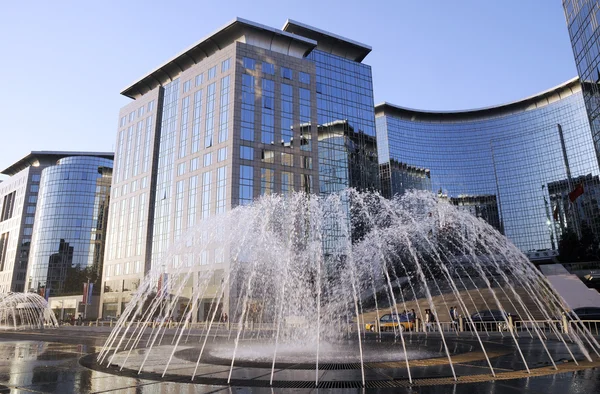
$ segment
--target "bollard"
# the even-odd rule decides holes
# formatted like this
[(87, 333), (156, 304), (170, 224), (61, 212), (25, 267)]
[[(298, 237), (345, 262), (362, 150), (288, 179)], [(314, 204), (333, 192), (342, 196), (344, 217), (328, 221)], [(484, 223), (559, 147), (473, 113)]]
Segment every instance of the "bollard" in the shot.
[(562, 318), (562, 330), (564, 334), (568, 334), (568, 322), (566, 314), (563, 311)]
[(416, 318), (415, 319), (414, 328), (415, 332), (419, 332), (420, 330), (421, 325), (421, 321), (418, 317)]
[(109, 327), (113, 328), (112, 327), (112, 322), (113, 322), (111, 318), (109, 325)]
[(510, 330), (511, 332), (515, 329), (514, 328), (513, 316), (509, 314), (508, 317), (508, 330)]
[(459, 330), (460, 332), (464, 332), (464, 318), (461, 316), (459, 316)]

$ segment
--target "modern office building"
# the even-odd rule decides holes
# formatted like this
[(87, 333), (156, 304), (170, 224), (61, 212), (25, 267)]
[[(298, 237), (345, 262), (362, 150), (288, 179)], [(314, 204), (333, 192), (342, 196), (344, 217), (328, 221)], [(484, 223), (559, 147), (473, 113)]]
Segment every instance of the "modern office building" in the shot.
[[(68, 152), (58, 151), (33, 151), (1, 172), (10, 177), (0, 184), (0, 292), (17, 291), (22, 292), (27, 290), (27, 275), (31, 253), (36, 213), (40, 205), (38, 198), (43, 191), (43, 175), (45, 170), (57, 166), (59, 162), (67, 162), (75, 160), (90, 160), (94, 158), (102, 160), (112, 159), (113, 153)], [(61, 206), (60, 212), (56, 212), (56, 216), (71, 214), (73, 231), (85, 232), (83, 228), (74, 230), (80, 224), (74, 220), (88, 220), (83, 211), (79, 211), (72, 213), (64, 209), (68, 204), (76, 204), (80, 190), (71, 194), (62, 194), (61, 190), (55, 190), (58, 195), (51, 204), (57, 204)], [(62, 250), (68, 250), (58, 238), (54, 246), (57, 254)], [(43, 206), (45, 212), (54, 209), (54, 205)], [(92, 173), (90, 178), (98, 176), (96, 167), (96, 174)], [(69, 177), (71, 173), (66, 171), (64, 176)], [(77, 170), (76, 166), (70, 169)], [(48, 173), (54, 172), (50, 169)]]
[(50, 296), (81, 295), (83, 291), (82, 283), (89, 281), (100, 286), (100, 279), (104, 254), (105, 238), (113, 164), (112, 154), (103, 156), (69, 156), (59, 159), (55, 164), (44, 169), (41, 175), (37, 207), (33, 229), (32, 245), (30, 252), (27, 278), (29, 291), (46, 294)]
[[(446, 197), (454, 204), (467, 209), (486, 220), (504, 234), (523, 251), (533, 255), (543, 250), (548, 257), (556, 255), (560, 236), (567, 228), (578, 232), (577, 221), (588, 221), (596, 234), (600, 234), (600, 229), (594, 216), (598, 211), (598, 198), (591, 193), (596, 189), (591, 187), (585, 198), (579, 198), (568, 204), (558, 202), (556, 198), (558, 188), (565, 199), (578, 184), (580, 178), (598, 179), (599, 169), (585, 106), (584, 96), (578, 77), (556, 87), (519, 101), (488, 108), (451, 112), (415, 110), (386, 103), (375, 106), (376, 115), (378, 155), (384, 174), (404, 174), (405, 177), (427, 179), (427, 182), (412, 182), (411, 187), (430, 190)], [(390, 195), (404, 192), (406, 182), (399, 181), (400, 177), (383, 175), (383, 189)], [(557, 208), (561, 215), (553, 215)]]
[[(326, 194), (350, 187), (362, 189), (379, 189), (378, 166), (371, 68), (361, 62), (371, 50), (369, 46), (293, 21), (287, 21), (281, 30), (240, 19), (236, 19), (160, 66), (123, 90), (122, 94), (134, 100), (120, 111), (118, 129), (102, 297), (103, 316), (118, 316), (143, 277), (151, 269), (168, 271), (163, 256), (185, 231), (206, 218), (225, 212), (238, 205), (247, 204), (262, 194), (285, 193), (295, 190)], [(214, 270), (216, 282), (228, 268), (227, 255), (213, 249), (197, 270)], [(200, 304), (194, 318), (203, 319), (204, 307)], [(184, 293), (193, 291), (199, 276), (194, 276), (193, 283)]]
[(600, 0), (562, 0), (576, 65), (582, 86), (583, 96), (587, 110), (588, 117), (591, 125), (593, 138), (596, 149), (600, 157), (600, 36)]

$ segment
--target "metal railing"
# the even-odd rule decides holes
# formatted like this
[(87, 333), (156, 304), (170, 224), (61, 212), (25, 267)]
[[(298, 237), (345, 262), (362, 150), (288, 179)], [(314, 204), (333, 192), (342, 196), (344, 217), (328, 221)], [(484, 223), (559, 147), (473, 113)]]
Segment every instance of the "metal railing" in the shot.
[[(417, 319), (410, 328), (403, 327), (402, 331), (423, 332), (441, 332), (445, 333), (474, 331), (483, 332), (507, 332), (511, 326), (504, 321), (488, 321), (482, 322), (478, 321), (472, 322), (462, 318), (456, 321), (445, 321), (425, 323)], [(593, 335), (600, 336), (600, 320), (582, 320), (581, 323), (565, 318), (561, 320), (521, 320), (512, 322), (512, 330), (517, 333), (534, 332), (536, 328), (545, 333), (553, 332), (555, 328), (563, 334), (572, 330), (579, 333), (583, 331), (581, 324)], [(185, 329), (203, 331), (207, 330), (210, 322), (189, 323), (173, 321), (158, 321), (146, 322), (130, 321), (125, 323), (135, 327), (143, 325), (152, 328), (178, 329), (185, 325)], [(276, 323), (261, 323), (245, 322), (244, 329), (256, 332), (276, 330)], [(241, 323), (221, 322), (212, 322), (211, 330), (223, 331), (238, 330)], [(81, 326), (98, 327), (112, 327), (116, 326), (116, 320), (97, 320), (84, 322)], [(340, 330), (354, 334), (357, 330), (356, 322), (352, 322), (347, 325), (339, 325)], [(387, 327), (381, 332), (398, 333), (398, 324), (394, 327)], [(379, 331), (380, 327), (376, 324), (375, 332)], [(366, 328), (361, 324), (361, 333)], [(290, 325), (289, 328), (293, 329), (296, 326)]]

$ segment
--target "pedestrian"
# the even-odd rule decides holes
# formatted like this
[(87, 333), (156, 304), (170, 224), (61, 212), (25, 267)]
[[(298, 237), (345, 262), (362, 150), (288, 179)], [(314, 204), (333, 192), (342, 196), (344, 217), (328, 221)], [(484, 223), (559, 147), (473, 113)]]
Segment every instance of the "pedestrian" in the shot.
[(453, 330), (457, 330), (458, 320), (457, 311), (456, 307), (452, 306), (450, 310), (450, 315), (452, 324), (452, 328)]

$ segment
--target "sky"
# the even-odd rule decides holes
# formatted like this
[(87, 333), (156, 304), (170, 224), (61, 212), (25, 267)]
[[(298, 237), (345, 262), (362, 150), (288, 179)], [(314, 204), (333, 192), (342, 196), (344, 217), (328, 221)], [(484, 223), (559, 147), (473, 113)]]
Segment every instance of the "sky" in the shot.
[(237, 16), (280, 29), (288, 18), (370, 45), (373, 49), (363, 62), (372, 66), (375, 102), (387, 102), (406, 107), (431, 110), (453, 110), (485, 107), (521, 99), (558, 85), (577, 75), (561, 0), (509, 0), (497, 1), (475, 0), (436, 0), (418, 1), (400, 0), (358, 1), (354, 0), (248, 1), (149, 0), (57, 1), (34, 0), (3, 2), (0, 29), (0, 73), (3, 77), (0, 98), (0, 171), (34, 150), (89, 151), (114, 151), (119, 109), (131, 100), (119, 94), (122, 89)]

